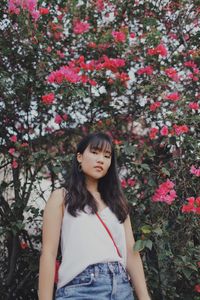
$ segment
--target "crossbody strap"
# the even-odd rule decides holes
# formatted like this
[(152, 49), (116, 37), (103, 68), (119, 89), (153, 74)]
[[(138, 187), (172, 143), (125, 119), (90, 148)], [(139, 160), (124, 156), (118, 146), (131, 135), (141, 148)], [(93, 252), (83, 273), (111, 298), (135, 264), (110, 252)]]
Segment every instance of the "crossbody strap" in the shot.
[(100, 221), (106, 230), (112, 241), (114, 245), (119, 256), (122, 257), (120, 252), (116, 244), (110, 231), (107, 226), (98, 213), (96, 213), (97, 216)]

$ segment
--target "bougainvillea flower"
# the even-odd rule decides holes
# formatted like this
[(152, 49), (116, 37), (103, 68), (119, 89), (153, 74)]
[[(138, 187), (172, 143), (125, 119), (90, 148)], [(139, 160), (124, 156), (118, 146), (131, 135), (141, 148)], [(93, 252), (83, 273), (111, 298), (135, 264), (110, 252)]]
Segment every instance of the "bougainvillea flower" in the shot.
[(167, 55), (167, 51), (166, 47), (162, 44), (159, 44), (157, 47), (153, 48), (147, 50), (147, 54), (150, 55), (159, 55), (163, 57), (166, 57)]
[(190, 173), (198, 177), (200, 177), (200, 168), (196, 168), (193, 164), (190, 169)]
[(153, 127), (153, 128), (150, 129), (149, 135), (150, 139), (155, 139), (157, 137), (157, 133), (159, 132), (158, 128)]
[(190, 197), (188, 198), (187, 199), (188, 203), (187, 204), (182, 206), (182, 212), (185, 213), (189, 213), (191, 212), (196, 214), (200, 214), (200, 197), (197, 197), (195, 200), (195, 197)]
[(147, 74), (148, 75), (152, 75), (153, 71), (154, 71), (152, 66), (146, 66), (146, 67), (138, 69), (137, 72), (138, 75)]
[(166, 95), (165, 99), (173, 101), (178, 101), (180, 98), (180, 96), (178, 92), (175, 92), (171, 93), (167, 95)]
[(17, 141), (17, 137), (18, 136), (14, 135), (10, 137), (10, 141), (15, 142)]
[(157, 102), (152, 103), (149, 108), (151, 112), (152, 110), (153, 112), (162, 105), (161, 104), (158, 100)]
[(164, 202), (170, 205), (174, 201), (177, 196), (176, 191), (172, 188), (174, 188), (174, 183), (168, 179), (167, 180), (167, 181), (160, 184), (158, 188), (156, 190), (152, 198), (152, 201), (155, 202)]
[(45, 104), (52, 104), (53, 103), (55, 98), (55, 94), (53, 93), (48, 93), (50, 94), (43, 95), (42, 98), (42, 102)]
[(164, 125), (160, 131), (161, 135), (164, 136), (168, 136), (169, 130), (168, 132), (168, 128), (165, 124), (165, 127)]
[(124, 32), (118, 31), (112, 31), (112, 35), (115, 41), (115, 42), (120, 43), (122, 43), (126, 41), (126, 36)]
[(90, 27), (90, 26), (87, 22), (83, 22), (79, 20), (78, 20), (74, 22), (73, 27), (73, 32), (78, 35), (78, 34), (82, 34), (88, 31)]
[(190, 102), (188, 106), (189, 106), (190, 109), (198, 110), (200, 107), (198, 103), (196, 102)]
[(179, 135), (184, 134), (182, 133), (186, 133), (190, 130), (189, 129), (187, 125), (175, 125), (177, 124), (173, 125), (173, 127), (175, 131), (176, 134)]

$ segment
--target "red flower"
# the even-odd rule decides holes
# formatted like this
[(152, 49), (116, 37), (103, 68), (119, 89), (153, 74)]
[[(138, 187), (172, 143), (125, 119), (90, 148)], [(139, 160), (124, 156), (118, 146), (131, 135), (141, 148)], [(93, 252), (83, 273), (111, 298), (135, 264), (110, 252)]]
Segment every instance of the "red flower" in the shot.
[(196, 292), (200, 293), (200, 284), (197, 284), (194, 289)]
[(12, 168), (14, 169), (18, 168), (18, 162), (14, 159), (12, 163)]
[(173, 125), (173, 129), (174, 127), (175, 132), (178, 136), (184, 133), (186, 133), (190, 130), (189, 129), (187, 125), (175, 125), (177, 124)]
[(40, 14), (43, 15), (49, 14), (49, 9), (44, 7), (40, 7), (39, 10)]
[(60, 115), (56, 115), (54, 119), (54, 121), (56, 124), (60, 124), (63, 120), (63, 119)]
[(196, 169), (194, 165), (192, 165), (190, 169), (190, 173), (198, 177), (200, 177), (200, 168), (197, 169), (197, 167)]
[(54, 93), (50, 93), (42, 96), (42, 100), (44, 104), (52, 104), (54, 101), (55, 97)]
[(154, 127), (150, 129), (149, 135), (150, 139), (154, 139), (158, 136), (156, 136), (159, 130), (156, 128)]
[(87, 22), (77, 21), (73, 23), (75, 24), (74, 25), (73, 32), (76, 34), (81, 34), (87, 32), (89, 30), (90, 26)]
[(130, 187), (133, 187), (135, 185), (136, 181), (137, 180), (132, 179), (128, 179), (127, 182)]
[(165, 74), (170, 78), (175, 81), (178, 81), (179, 79), (179, 77), (177, 72), (174, 68), (170, 67), (172, 68), (168, 68), (165, 70)]
[(198, 197), (195, 199), (194, 197), (191, 197), (187, 198), (188, 203), (187, 204), (182, 206), (182, 212), (185, 213), (185, 212), (187, 213), (192, 212), (196, 214), (200, 214), (200, 197)]
[(130, 33), (130, 37), (133, 38), (135, 38), (136, 34), (135, 36), (135, 33)]
[(154, 71), (152, 67), (153, 66), (146, 66), (146, 67), (138, 69), (137, 72), (138, 75), (147, 74), (148, 75), (152, 75), (153, 71)]
[(10, 137), (10, 141), (15, 142), (17, 141), (17, 137), (18, 136), (14, 135)]
[(29, 247), (27, 243), (25, 242), (21, 242), (20, 245), (21, 249), (25, 249)]
[(162, 105), (161, 104), (158, 100), (157, 102), (155, 102), (151, 104), (149, 109), (151, 110), (149, 111), (153, 111), (153, 112)]
[(156, 202), (164, 202), (170, 205), (175, 199), (177, 197), (176, 192), (173, 188), (174, 188), (174, 186), (173, 182), (168, 179), (167, 180), (167, 181), (160, 184), (158, 188), (156, 190), (152, 198), (153, 201)]
[(168, 136), (168, 128), (165, 124), (165, 126), (163, 126), (160, 132), (162, 136)]
[(11, 148), (7, 151), (12, 155), (15, 153), (15, 148)]
[(126, 188), (127, 187), (127, 183), (125, 179), (123, 179), (122, 178), (121, 183), (122, 188)]
[(124, 32), (118, 31), (120, 32), (116, 31), (112, 31), (112, 35), (115, 41), (115, 42), (120, 43), (122, 43), (126, 41), (126, 34), (125, 36)]
[(198, 110), (200, 108), (198, 103), (196, 102), (190, 102), (192, 103), (188, 103), (190, 104), (188, 105), (190, 109)]
[(150, 55), (161, 55), (162, 57), (166, 57), (167, 55), (167, 50), (163, 44), (159, 44), (157, 47), (153, 48), (147, 50), (147, 54)]
[(167, 100), (175, 101), (178, 101), (180, 97), (178, 93), (179, 92), (174, 92), (169, 94), (165, 97)]

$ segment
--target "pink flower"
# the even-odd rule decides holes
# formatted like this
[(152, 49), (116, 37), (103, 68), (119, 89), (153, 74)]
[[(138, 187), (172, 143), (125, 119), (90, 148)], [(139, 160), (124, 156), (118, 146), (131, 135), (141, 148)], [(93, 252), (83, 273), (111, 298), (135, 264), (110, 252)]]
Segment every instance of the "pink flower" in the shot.
[(195, 285), (195, 286), (194, 290), (199, 293), (200, 293), (200, 284), (199, 284)]
[(200, 168), (197, 169), (193, 164), (190, 169), (190, 173), (198, 177), (200, 177)]
[(104, 8), (104, 0), (97, 0), (96, 3), (97, 8), (98, 12), (102, 11)]
[(135, 38), (136, 34), (134, 33), (130, 33), (130, 37), (133, 38)]
[(67, 121), (68, 119), (68, 115), (67, 114), (63, 114), (62, 116), (63, 120)]
[(14, 159), (12, 163), (12, 168), (14, 169), (18, 168), (18, 162)]
[(12, 155), (15, 153), (15, 148), (11, 148), (7, 151)]
[(54, 101), (55, 97), (54, 93), (50, 93), (42, 96), (42, 100), (44, 104), (52, 104)]
[(188, 198), (187, 199), (188, 203), (187, 204), (182, 206), (182, 212), (184, 213), (188, 213), (192, 212), (196, 214), (200, 214), (200, 197), (197, 197), (195, 200), (195, 197), (190, 197)]
[(150, 129), (149, 135), (150, 139), (155, 139), (157, 136), (157, 134), (159, 130), (156, 128), (154, 127)]
[(63, 120), (63, 119), (60, 115), (56, 115), (54, 119), (54, 121), (56, 124), (60, 124)]
[(147, 74), (148, 75), (152, 75), (153, 71), (154, 71), (152, 67), (153, 66), (146, 66), (146, 67), (138, 69), (137, 72), (138, 75)]
[(167, 97), (164, 97), (168, 100), (174, 101), (174, 102), (179, 100), (180, 98), (179, 94), (177, 93), (179, 92), (174, 92), (172, 93), (171, 93), (165, 96)]
[(64, 81), (69, 81), (67, 82), (75, 83), (79, 82), (81, 77), (78, 74), (78, 70), (77, 70), (74, 68), (68, 66), (64, 66), (59, 69), (59, 70), (51, 72), (47, 79), (48, 82), (51, 83), (55, 83), (60, 84)]
[(151, 110), (149, 111), (153, 111), (153, 112), (162, 105), (161, 104), (158, 100), (157, 102), (155, 102), (151, 104), (149, 109)]
[(189, 106), (190, 109), (198, 110), (199, 108), (199, 104), (196, 102), (190, 102), (188, 106)]
[(174, 127), (175, 132), (178, 136), (184, 133), (186, 133), (190, 130), (189, 129), (187, 125), (175, 125), (177, 124), (173, 125), (173, 129)]
[(167, 50), (163, 44), (159, 44), (157, 47), (153, 48), (147, 50), (147, 54), (150, 55), (161, 55), (162, 57), (166, 57), (167, 55)]
[(49, 14), (49, 9), (44, 7), (40, 7), (39, 10), (39, 11), (41, 15), (45, 15)]
[(77, 21), (74, 22), (73, 32), (76, 34), (81, 34), (87, 32), (89, 30), (90, 26), (87, 22)]
[(132, 179), (128, 179), (127, 182), (127, 184), (131, 187), (133, 187), (135, 185), (136, 181), (137, 180)]
[(17, 137), (18, 136), (14, 135), (10, 137), (10, 141), (15, 142), (17, 142)]
[(163, 126), (160, 132), (162, 136), (168, 136), (168, 128), (165, 124), (165, 126)]
[(112, 31), (112, 35), (115, 41), (115, 42), (120, 43), (122, 43), (126, 41), (126, 34), (125, 36), (124, 32), (118, 31)]
[(174, 188), (174, 183), (168, 179), (167, 180), (167, 181), (159, 185), (159, 186), (156, 190), (152, 198), (152, 201), (155, 202), (164, 202), (168, 204), (169, 205), (173, 204), (172, 203), (175, 199), (177, 197), (176, 192), (173, 188)]
[(165, 70), (165, 74), (170, 78), (175, 81), (178, 81), (179, 79), (179, 77), (177, 72), (174, 68), (170, 67), (172, 68), (168, 68)]
[(122, 178), (121, 183), (122, 188), (126, 188), (127, 187), (127, 183), (125, 179), (123, 179)]

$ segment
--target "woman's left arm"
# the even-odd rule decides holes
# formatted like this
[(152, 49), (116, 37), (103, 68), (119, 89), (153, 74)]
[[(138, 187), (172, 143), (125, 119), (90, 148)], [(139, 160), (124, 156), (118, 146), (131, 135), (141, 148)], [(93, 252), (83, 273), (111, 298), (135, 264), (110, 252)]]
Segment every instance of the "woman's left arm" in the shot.
[(144, 272), (143, 265), (139, 252), (135, 252), (133, 249), (134, 243), (135, 245), (135, 240), (133, 234), (132, 228), (131, 226), (130, 217), (128, 216), (124, 223), (125, 233), (126, 238), (127, 256), (127, 263), (126, 267), (129, 274), (138, 298), (140, 300), (150, 300), (150, 297), (148, 293)]

